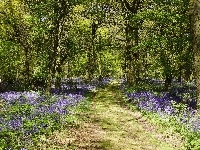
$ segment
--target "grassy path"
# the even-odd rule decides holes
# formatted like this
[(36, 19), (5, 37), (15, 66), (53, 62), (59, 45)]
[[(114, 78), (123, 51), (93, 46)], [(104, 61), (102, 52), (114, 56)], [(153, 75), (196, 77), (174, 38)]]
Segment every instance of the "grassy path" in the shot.
[[(175, 145), (171, 145), (160, 138), (162, 135), (158, 133), (156, 129), (150, 125), (147, 121), (139, 112), (135, 111), (135, 112), (128, 109), (122, 105), (122, 100), (123, 98), (119, 90), (114, 86), (110, 86), (103, 89), (100, 89), (92, 99), (89, 109), (86, 111), (76, 111), (72, 120), (72, 127), (63, 130), (59, 132), (55, 132), (48, 140), (48, 145), (44, 144), (41, 146), (50, 147), (46, 149), (59, 149), (92, 150), (98, 149), (105, 150), (167, 150), (180, 149), (177, 147), (175, 149)], [(179, 142), (176, 146), (180, 146)]]

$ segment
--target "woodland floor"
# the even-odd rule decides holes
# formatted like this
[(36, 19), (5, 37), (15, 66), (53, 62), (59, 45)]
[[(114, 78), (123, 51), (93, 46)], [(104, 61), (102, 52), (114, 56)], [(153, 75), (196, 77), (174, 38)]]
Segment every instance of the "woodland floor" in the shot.
[[(87, 110), (76, 110), (72, 116), (71, 121), (71, 126), (57, 131), (47, 139), (39, 145), (40, 149), (79, 150), (176, 150), (181, 149), (182, 145), (181, 137), (175, 134), (171, 134), (170, 135), (171, 131), (161, 131), (158, 126), (151, 124), (139, 111), (135, 110), (130, 110), (123, 104), (124, 98), (120, 91), (116, 85), (110, 85), (106, 87), (99, 89), (95, 95), (96, 96), (91, 97), (88, 106)], [(70, 124), (70, 118), (69, 121)]]

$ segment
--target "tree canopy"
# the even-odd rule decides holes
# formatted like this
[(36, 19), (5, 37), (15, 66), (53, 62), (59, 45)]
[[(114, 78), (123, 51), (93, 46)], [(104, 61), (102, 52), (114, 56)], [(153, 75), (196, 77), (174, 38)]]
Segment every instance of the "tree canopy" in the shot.
[(165, 90), (168, 90), (173, 79), (189, 81), (195, 79), (197, 84), (197, 92), (200, 93), (199, 64), (199, 15), (199, 2), (187, 0), (175, 0), (171, 1), (161, 0), (95, 0), (80, 1), (78, 0), (48, 0), (44, 1), (20, 0), (0, 0), (0, 7), (0, 79), (4, 82), (10, 83), (18, 82), (23, 83), (23, 88), (30, 89), (34, 89), (42, 85), (48, 92), (51, 87), (54, 80), (56, 83), (56, 87), (59, 88), (61, 80), (66, 77), (81, 76), (90, 80), (93, 78), (111, 77), (125, 77), (130, 85), (136, 85), (140, 79), (153, 78), (163, 79), (165, 82)]

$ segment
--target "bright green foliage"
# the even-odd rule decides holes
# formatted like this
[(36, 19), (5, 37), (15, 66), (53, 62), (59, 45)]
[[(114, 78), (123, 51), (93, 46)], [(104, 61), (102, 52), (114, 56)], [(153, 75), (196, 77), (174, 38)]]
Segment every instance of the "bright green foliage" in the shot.
[(166, 91), (170, 86), (172, 78), (183, 79), (189, 80), (194, 78), (194, 59), (192, 47), (192, 43), (190, 5), (189, 0), (185, 1), (178, 0), (171, 2), (160, 0), (142, 1), (130, 0), (108, 1), (100, 0), (96, 1), (90, 0), (86, 1), (56, 0), (41, 1), (19, 0), (12, 0), (8, 1), (2, 0), (0, 3), (0, 30), (1, 28), (0, 37), (0, 55), (2, 59), (0, 61), (0, 78), (4, 81), (12, 80), (10, 81), (21, 80), (25, 82), (27, 88), (33, 88), (38, 86), (40, 82), (48, 91), (51, 86), (51, 82), (55, 79), (57, 82), (56, 86), (59, 87), (61, 79), (65, 77), (82, 76), (91, 79), (95, 77), (110, 76), (115, 76), (120, 77), (124, 74), (131, 84), (136, 84), (138, 79), (143, 78), (163, 78), (167, 84), (165, 85)]

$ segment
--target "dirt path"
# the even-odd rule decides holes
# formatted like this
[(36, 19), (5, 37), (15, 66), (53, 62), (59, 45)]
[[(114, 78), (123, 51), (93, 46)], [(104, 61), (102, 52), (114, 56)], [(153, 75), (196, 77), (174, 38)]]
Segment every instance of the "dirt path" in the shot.
[[(99, 90), (96, 95), (91, 101), (90, 109), (84, 113), (77, 111), (74, 115), (76, 116), (74, 124), (78, 125), (61, 131), (63, 132), (58, 132), (51, 136), (49, 140), (50, 149), (54, 149), (89, 150), (96, 150), (94, 149), (103, 150), (167, 150), (180, 149), (177, 147), (182, 144), (177, 140), (176, 144), (170, 144), (170, 142), (165, 142), (162, 137), (162, 134), (157, 133), (157, 130), (147, 122), (145, 118), (138, 112), (134, 112), (124, 107), (120, 103), (123, 98), (119, 90), (117, 90), (115, 86), (111, 86), (104, 89)], [(54, 147), (51, 146), (54, 145)]]

